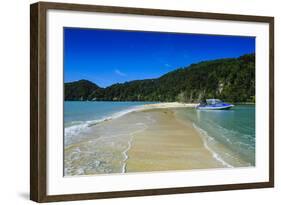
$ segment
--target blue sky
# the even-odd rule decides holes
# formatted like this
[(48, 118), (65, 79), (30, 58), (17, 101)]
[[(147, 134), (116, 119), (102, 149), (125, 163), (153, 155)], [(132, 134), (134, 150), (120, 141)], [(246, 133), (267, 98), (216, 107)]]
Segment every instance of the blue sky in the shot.
[(233, 57), (237, 57), (249, 53), (255, 52), (255, 37), (226, 36), (170, 33), (133, 31), (108, 30), (69, 28), (64, 28), (64, 81), (68, 82), (82, 79), (86, 79), (91, 81), (102, 87), (106, 87), (115, 83), (120, 83), (133, 80), (156, 78), (172, 70), (205, 60)]

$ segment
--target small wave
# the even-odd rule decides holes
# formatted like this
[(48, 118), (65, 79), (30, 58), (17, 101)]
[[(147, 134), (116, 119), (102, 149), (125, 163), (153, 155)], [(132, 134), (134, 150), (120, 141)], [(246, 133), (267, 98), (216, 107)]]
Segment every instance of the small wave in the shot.
[(126, 172), (127, 165), (126, 161), (127, 161), (129, 157), (128, 155), (128, 151), (131, 149), (133, 137), (132, 135), (131, 138), (128, 142), (128, 146), (127, 147), (122, 153), (124, 157), (123, 164), (121, 172), (124, 173)]
[[(210, 119), (204, 119), (204, 125), (210, 128), (212, 128), (212, 130), (216, 130), (217, 133), (221, 133), (215, 137), (219, 137), (215, 139), (221, 138), (220, 139), (225, 143), (234, 144), (241, 138), (247, 139), (246, 140), (250, 142), (247, 144), (249, 147), (253, 147), (255, 142), (255, 138), (253, 135), (249, 134), (245, 134), (244, 132), (224, 127), (218, 123), (214, 123), (214, 121)], [(241, 126), (239, 126), (239, 129), (241, 129)]]
[(208, 144), (208, 141), (215, 141), (215, 139), (213, 137), (209, 136), (207, 132), (204, 130), (195, 125), (195, 123), (193, 123), (193, 127), (201, 134), (203, 141), (203, 143), (206, 149), (211, 152), (214, 159), (215, 159), (223, 165), (229, 168), (233, 168), (233, 166), (223, 160), (221, 156), (212, 149), (210, 147)]
[(82, 132), (80, 131), (86, 131), (88, 127), (89, 126), (85, 123), (81, 123), (83, 124), (76, 125), (69, 127), (65, 128), (64, 131), (64, 144), (67, 145), (71, 144), (71, 143), (74, 139), (74, 137), (80, 133)]
[[(143, 123), (136, 123), (136, 125), (140, 125), (144, 127), (143, 128), (139, 130), (135, 131), (131, 133), (130, 134), (131, 137), (129, 141), (128, 140), (128, 145), (126, 149), (122, 152), (123, 156), (124, 156), (122, 169), (122, 173), (126, 173), (127, 165), (127, 160), (129, 159), (128, 152), (131, 149), (133, 140), (135, 134), (142, 132), (148, 128), (148, 125), (147, 125)], [(152, 120), (151, 121), (151, 123), (153, 123), (156, 121), (150, 117), (146, 119)]]
[(109, 116), (106, 116), (102, 118), (96, 120), (82, 121), (75, 121), (67, 123), (71, 126), (69, 126), (64, 128), (64, 139), (65, 145), (67, 145), (71, 144), (75, 137), (81, 133), (82, 132), (87, 132), (87, 130), (91, 127), (99, 124), (104, 122), (119, 118), (127, 114), (144, 109), (143, 106), (139, 105), (141, 106), (136, 106), (129, 108), (125, 110), (119, 111), (114, 113)]
[(84, 123), (84, 121), (69, 121), (71, 122), (67, 122), (63, 125), (66, 127), (69, 127), (77, 125)]
[[(236, 131), (232, 129), (228, 129), (221, 126), (217, 124), (212, 123), (212, 126), (217, 128), (219, 131), (219, 133), (223, 133), (219, 136), (222, 138), (227, 142), (230, 144), (239, 144), (246, 148), (247, 149), (255, 149), (255, 139), (252, 135), (248, 134), (244, 134), (240, 132)], [(240, 139), (243, 138), (245, 139), (249, 142), (244, 142), (238, 141), (239, 137)], [(229, 138), (228, 136), (237, 136), (235, 137)]]

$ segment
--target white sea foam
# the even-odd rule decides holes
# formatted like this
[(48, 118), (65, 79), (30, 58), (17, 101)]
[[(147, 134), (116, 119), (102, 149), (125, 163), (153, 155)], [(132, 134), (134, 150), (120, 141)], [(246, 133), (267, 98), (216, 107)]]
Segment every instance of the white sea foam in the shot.
[(81, 123), (83, 124), (76, 125), (69, 127), (65, 128), (64, 131), (64, 144), (67, 145), (71, 144), (71, 143), (78, 134), (82, 132), (80, 131), (86, 131), (88, 126), (87, 123)]
[(101, 118), (96, 120), (86, 121), (78, 121), (70, 123), (75, 125), (73, 125), (68, 127), (65, 127), (64, 132), (64, 141), (65, 145), (68, 145), (72, 143), (78, 135), (82, 132), (87, 132), (91, 126), (93, 126), (103, 122), (111, 120), (116, 119), (125, 115), (132, 112), (137, 111), (142, 109), (142, 107), (140, 106), (133, 106), (135, 107), (128, 108), (128, 109), (113, 113), (112, 115)]
[[(212, 126), (216, 126), (216, 127), (219, 131), (219, 133), (221, 133), (220, 137), (222, 138), (230, 144), (235, 144), (243, 146), (246, 149), (255, 149), (255, 144), (252, 142), (255, 142), (255, 138), (248, 134), (244, 134), (239, 132), (232, 129), (227, 129), (217, 124), (212, 124)], [(254, 144), (252, 144), (241, 142), (241, 138), (244, 138), (253, 143)], [(234, 137), (228, 138), (230, 137), (228, 136), (236, 136)]]
[(124, 173), (126, 172), (127, 163), (125, 162), (128, 160), (129, 156), (128, 157), (128, 152), (131, 148), (132, 145), (133, 135), (130, 140), (128, 142), (128, 146), (122, 153), (124, 157), (123, 164), (121, 172)]
[[(131, 137), (129, 141), (128, 140), (128, 145), (127, 147), (122, 153), (124, 157), (122, 169), (122, 173), (125, 173), (126, 171), (127, 165), (127, 161), (129, 157), (128, 155), (128, 151), (131, 149), (133, 140), (135, 134), (142, 132), (148, 128), (148, 126), (146, 124), (142, 123), (138, 123), (135, 125), (140, 125), (145, 126), (142, 129), (135, 131), (131, 133), (130, 134)], [(154, 122), (153, 120), (152, 123)]]
[(92, 126), (111, 120), (116, 119), (133, 112), (154, 109), (166, 108), (185, 107), (191, 107), (195, 105), (191, 104), (173, 103), (172, 103), (158, 103), (154, 104), (149, 104), (133, 106), (127, 109), (113, 113), (113, 114), (106, 116), (103, 117), (99, 119), (87, 121), (77, 121), (69, 123), (74, 125), (72, 125), (64, 128), (64, 144), (67, 145), (71, 144), (75, 139), (81, 132), (87, 132), (88, 129)]
[(212, 149), (210, 147), (208, 141), (214, 141), (215, 139), (213, 137), (209, 136), (207, 132), (204, 130), (195, 125), (195, 123), (193, 123), (193, 127), (201, 134), (205, 148), (211, 152), (214, 159), (215, 159), (223, 165), (230, 168), (232, 168), (234, 167), (222, 159), (222, 157)]
[[(122, 145), (123, 147), (120, 153), (122, 158), (120, 170), (123, 173), (125, 173), (127, 168), (128, 153), (132, 146), (134, 136), (138, 133), (143, 131), (148, 128), (148, 124), (157, 122), (149, 115), (144, 113), (146, 120), (145, 122), (135, 122), (132, 124), (132, 128), (118, 130), (122, 133), (109, 133), (102, 136), (96, 133), (94, 138), (89, 140), (89, 134), (92, 129), (102, 130), (104, 126), (101, 123), (119, 118), (130, 113), (134, 112), (147, 110), (152, 109), (165, 108), (178, 106), (174, 104), (160, 103), (162, 105), (155, 104), (151, 105), (139, 105), (130, 107), (127, 109), (119, 111), (95, 120), (80, 122), (82, 121), (71, 122), (67, 125), (72, 125), (64, 128), (64, 142), (65, 146), (82, 141), (86, 139), (89, 143), (94, 144), (93, 146), (98, 146), (97, 144), (102, 140), (106, 142), (109, 140), (113, 143), (114, 142), (121, 142), (123, 137), (118, 136), (128, 136), (128, 140)], [(85, 171), (92, 168), (88, 167), (93, 165), (86, 165), (75, 171), (75, 169), (77, 168), (70, 167), (66, 167), (65, 172), (66, 174), (74, 171), (79, 175), (83, 175)], [(84, 149), (81, 153), (76, 149), (73, 156), (87, 155), (85, 156), (95, 156), (98, 154), (97, 150), (90, 152)], [(107, 165), (103, 162), (104, 163), (94, 164), (94, 167), (102, 167), (103, 170), (111, 167), (104, 167)], [(101, 124), (101, 127), (92, 127), (100, 124)], [(70, 159), (73, 160), (74, 158)]]
[[(93, 151), (93, 153), (85, 147), (82, 151), (78, 149), (73, 150), (73, 156), (69, 156), (70, 164), (73, 159), (78, 160), (74, 157), (82, 155), (85, 157), (92, 156), (99, 156), (97, 155), (102, 154), (102, 158), (107, 158), (106, 152), (104, 156), (102, 152), (101, 154), (98, 149), (92, 149), (94, 146), (101, 147), (101, 143), (117, 143), (118, 148), (121, 148), (120, 153), (121, 160), (120, 169), (119, 169), (121, 173), (125, 173), (127, 167), (128, 153), (131, 148), (135, 134), (143, 131), (149, 126), (147, 125), (156, 122), (147, 113), (143, 113), (146, 119), (144, 122), (136, 120), (136, 121), (129, 122), (128, 126), (122, 127), (115, 132), (106, 131), (106, 133), (103, 132), (103, 129), (107, 127), (101, 124), (101, 126), (93, 127), (92, 126), (103, 122), (103, 121), (115, 119), (125, 115), (129, 113), (140, 109), (139, 107), (135, 107), (127, 110), (116, 113), (109, 117), (99, 120), (92, 121), (88, 121), (82, 124), (69, 127), (65, 128), (65, 146), (75, 143), (79, 141), (87, 140), (87, 142)], [(84, 175), (88, 170), (93, 169), (93, 163), (84, 166), (80, 166), (79, 170), (75, 167), (67, 166), (65, 170), (65, 175), (72, 175), (69, 173), (74, 173), (78, 175)], [(100, 170), (103, 169), (112, 169), (111, 164), (104, 161), (99, 163), (94, 163), (94, 169)], [(88, 135), (94, 128), (96, 134), (92, 135)], [(101, 130), (104, 135), (98, 134)], [(87, 137), (91, 136), (91, 138)], [(85, 137), (85, 139), (82, 138)]]

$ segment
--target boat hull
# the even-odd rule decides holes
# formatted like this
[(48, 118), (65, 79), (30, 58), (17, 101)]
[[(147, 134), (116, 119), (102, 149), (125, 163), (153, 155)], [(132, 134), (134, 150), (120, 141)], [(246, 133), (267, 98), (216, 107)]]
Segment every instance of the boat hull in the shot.
[(197, 109), (200, 110), (228, 110), (232, 108), (234, 106), (232, 105), (229, 105), (225, 106), (198, 106)]

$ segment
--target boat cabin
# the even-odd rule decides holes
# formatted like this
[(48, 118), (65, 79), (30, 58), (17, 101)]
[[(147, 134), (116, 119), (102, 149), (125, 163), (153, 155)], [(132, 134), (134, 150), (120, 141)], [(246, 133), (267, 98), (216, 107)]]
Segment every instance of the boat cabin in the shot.
[(206, 104), (208, 105), (212, 105), (222, 103), (222, 101), (218, 99), (206, 99)]

